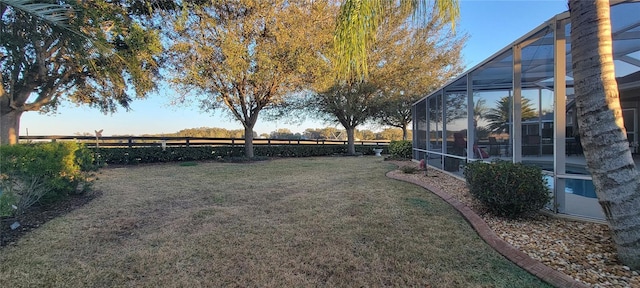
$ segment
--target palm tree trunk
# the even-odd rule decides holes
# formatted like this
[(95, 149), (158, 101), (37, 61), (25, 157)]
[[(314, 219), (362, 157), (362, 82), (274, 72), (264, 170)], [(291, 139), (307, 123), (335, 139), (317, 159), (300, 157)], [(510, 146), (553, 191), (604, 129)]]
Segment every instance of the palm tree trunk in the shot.
[(592, 176), (599, 202), (610, 226), (617, 248), (619, 260), (633, 269), (640, 269), (640, 194), (638, 190), (640, 179), (631, 155), (623, 122), (618, 91), (613, 63), (609, 0), (570, 0), (572, 57), (579, 130), (587, 165)]

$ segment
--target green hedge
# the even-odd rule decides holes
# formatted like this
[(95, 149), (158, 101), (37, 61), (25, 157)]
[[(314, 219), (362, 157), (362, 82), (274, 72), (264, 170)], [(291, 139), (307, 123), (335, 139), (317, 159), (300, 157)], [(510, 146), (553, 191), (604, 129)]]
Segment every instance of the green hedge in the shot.
[(96, 168), (93, 164), (93, 154), (81, 144), (70, 142), (49, 143), (6, 145), (0, 146), (0, 214), (6, 216), (15, 212), (20, 213), (34, 204), (40, 202), (54, 201), (72, 194), (79, 193), (80, 184), (89, 184), (85, 173)]
[(522, 216), (526, 214), (540, 210), (551, 200), (548, 187), (545, 179), (540, 168), (519, 163), (514, 163), (506, 161), (498, 161), (491, 163), (487, 163), (480, 161), (468, 163), (464, 171), (464, 175), (472, 195), (486, 206), (493, 214), (513, 218)]
[[(126, 165), (146, 163), (210, 160), (221, 160), (227, 158), (231, 158), (244, 157), (244, 147), (240, 146), (232, 147), (228, 146), (212, 147), (167, 147), (165, 151), (158, 147), (122, 148), (102, 148), (94, 150), (96, 162), (109, 164)], [(274, 145), (270, 146), (264, 145), (254, 146), (254, 155), (257, 157), (307, 157), (320, 156), (343, 155), (348, 151), (346, 145)], [(373, 148), (382, 148), (384, 154), (389, 150), (384, 146), (356, 146), (356, 152), (365, 155), (374, 155)]]
[(400, 158), (411, 159), (412, 157), (412, 142), (408, 140), (401, 140), (399, 141), (391, 141), (390, 145), (389, 146), (389, 152), (392, 158)]

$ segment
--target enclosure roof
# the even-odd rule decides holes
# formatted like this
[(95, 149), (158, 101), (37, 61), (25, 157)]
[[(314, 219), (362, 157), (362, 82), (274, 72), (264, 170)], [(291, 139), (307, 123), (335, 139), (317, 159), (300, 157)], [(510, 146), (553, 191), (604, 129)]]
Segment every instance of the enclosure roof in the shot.
[[(491, 90), (507, 90), (512, 89), (513, 67), (513, 56), (512, 47), (517, 46), (521, 47), (522, 81), (522, 88), (545, 88), (553, 90), (554, 76), (554, 26), (558, 23), (560, 27), (564, 27), (566, 38), (566, 80), (568, 88), (573, 86), (571, 58), (571, 49), (569, 11), (558, 14), (477, 65), (452, 80), (435, 92), (431, 93), (427, 97), (440, 91), (449, 92), (467, 92), (467, 75), (471, 76), (474, 91)], [(619, 81), (638, 80), (640, 69), (640, 16), (640, 0), (631, 0), (621, 1), (611, 0), (611, 19), (615, 70)]]

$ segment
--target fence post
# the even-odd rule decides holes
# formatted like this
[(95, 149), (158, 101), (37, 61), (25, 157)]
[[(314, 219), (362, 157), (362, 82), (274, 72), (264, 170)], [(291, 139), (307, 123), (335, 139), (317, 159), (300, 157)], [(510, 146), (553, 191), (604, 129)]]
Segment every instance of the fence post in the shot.
[(190, 137), (187, 137), (186, 140), (186, 146), (187, 148), (190, 147)]
[(132, 148), (132, 146), (133, 140), (131, 136), (129, 136), (128, 139), (128, 148)]
[(235, 148), (235, 138), (232, 138), (231, 140), (232, 148)]

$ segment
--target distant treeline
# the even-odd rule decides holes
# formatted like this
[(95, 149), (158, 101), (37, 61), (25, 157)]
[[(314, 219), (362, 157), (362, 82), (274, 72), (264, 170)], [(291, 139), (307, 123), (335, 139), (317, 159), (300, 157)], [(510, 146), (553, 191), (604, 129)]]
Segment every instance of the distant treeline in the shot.
[[(210, 127), (200, 127), (198, 128), (190, 128), (181, 130), (175, 133), (155, 134), (146, 134), (141, 136), (158, 136), (181, 137), (200, 137), (223, 138), (244, 138), (244, 129), (228, 130), (224, 128)], [(253, 137), (257, 136), (255, 132)]]
[[(285, 128), (281, 128), (268, 134), (264, 133), (260, 135), (254, 132), (254, 138), (260, 138), (283, 139), (317, 139), (340, 140), (346, 140), (347, 136), (345, 130), (332, 127), (327, 127), (323, 128), (308, 128), (302, 133), (294, 133), (289, 129)], [(199, 137), (222, 138), (244, 138), (244, 129), (229, 130), (224, 128), (212, 127), (201, 127), (194, 128), (184, 129), (174, 133), (152, 134), (144, 134), (139, 136), (155, 136), (178, 137)], [(402, 130), (399, 128), (388, 128), (378, 132), (374, 132), (370, 130), (356, 130), (355, 134), (355, 138), (359, 140), (402, 140)], [(82, 135), (93, 136), (93, 134), (87, 133), (74, 133), (77, 135)], [(410, 130), (408, 139), (411, 139), (411, 132)]]

